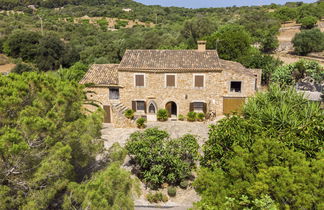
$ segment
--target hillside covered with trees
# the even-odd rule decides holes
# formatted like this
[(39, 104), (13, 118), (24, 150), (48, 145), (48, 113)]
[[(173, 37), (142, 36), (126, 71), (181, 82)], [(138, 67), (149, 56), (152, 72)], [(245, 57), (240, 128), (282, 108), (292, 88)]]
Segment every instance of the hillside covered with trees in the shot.
[[(126, 49), (189, 49), (196, 48), (197, 40), (204, 39), (208, 41), (208, 48), (218, 50), (221, 58), (238, 61), (247, 67), (264, 69), (263, 82), (268, 83), (270, 73), (281, 63), (269, 55), (278, 47), (277, 35), (282, 22), (289, 20), (295, 20), (299, 22), (306, 22), (310, 19), (317, 21), (324, 15), (324, 2), (320, 1), (312, 4), (288, 3), (284, 6), (274, 5), (255, 7), (231, 7), (225, 8), (191, 9), (172, 7), (146, 6), (130, 0), (116, 1), (83, 1), (79, 0), (63, 1), (25, 1), (8, 0), (0, 2), (0, 9), (5, 9), (0, 15), (0, 51), (13, 58), (15, 63), (24, 63), (26, 69), (37, 69), (42, 71), (55, 70), (61, 67), (69, 67), (77, 61), (87, 65), (94, 63), (119, 63)], [(303, 54), (315, 51), (321, 51), (324, 45), (322, 32), (305, 31), (295, 39), (297, 53)], [(123, 20), (130, 20), (154, 23), (154, 27), (146, 27), (139, 25), (129, 28), (123, 28)], [(105, 18), (115, 18), (119, 19), (117, 30), (109, 30)], [(100, 18), (92, 24), (87, 20), (75, 21), (84, 16)], [(301, 40), (314, 40), (312, 46), (301, 46)], [(123, 11), (124, 8), (131, 8), (131, 11)]]

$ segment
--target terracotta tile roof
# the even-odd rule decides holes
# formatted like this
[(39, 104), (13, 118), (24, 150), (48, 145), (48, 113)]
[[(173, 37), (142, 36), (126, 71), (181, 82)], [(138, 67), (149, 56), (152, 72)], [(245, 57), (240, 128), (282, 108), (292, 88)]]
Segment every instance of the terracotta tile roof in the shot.
[(242, 64), (237, 62), (231, 61), (220, 59), (220, 63), (222, 67), (223, 70), (232, 70), (242, 74), (246, 74), (252, 76), (255, 74), (256, 70), (252, 70), (244, 67)]
[(124, 55), (120, 64), (93, 64), (80, 82), (81, 84), (92, 83), (98, 85), (118, 85), (118, 71), (148, 72), (195, 72), (218, 71), (231, 70), (241, 74), (245, 74), (254, 77), (255, 71), (245, 68), (241, 63), (219, 59), (217, 51), (213, 50), (200, 51), (194, 50), (127, 50)]
[(118, 68), (119, 64), (93, 64), (80, 82), (81, 84), (92, 83), (98, 85), (118, 85)]
[(219, 58), (216, 50), (208, 50), (204, 51), (192, 50), (127, 50), (124, 55), (122, 60), (118, 68), (119, 70), (132, 71), (142, 71), (165, 72), (173, 72), (190, 71), (194, 72), (201, 71), (212, 71), (233, 70), (239, 73), (247, 74), (253, 76), (253, 73), (249, 72), (249, 70), (239, 63), (225, 60)]
[(119, 70), (151, 70), (159, 71), (172, 70), (197, 70), (195, 71), (204, 70), (220, 70), (221, 67), (218, 61), (218, 53), (214, 50), (208, 50), (201, 52), (194, 50), (127, 50), (124, 55), (119, 67)]

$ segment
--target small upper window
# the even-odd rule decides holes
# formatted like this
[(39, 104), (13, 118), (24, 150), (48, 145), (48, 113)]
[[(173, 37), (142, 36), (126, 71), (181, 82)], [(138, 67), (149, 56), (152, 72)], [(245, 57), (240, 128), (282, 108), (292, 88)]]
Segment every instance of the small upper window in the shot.
[(233, 92), (241, 92), (241, 90), (242, 82), (238, 81), (232, 81), (230, 85), (230, 91)]
[(194, 78), (194, 87), (197, 88), (203, 88), (204, 86), (204, 75), (195, 75)]
[(119, 89), (117, 88), (109, 88), (109, 99), (115, 100), (113, 99), (119, 99)]
[(175, 75), (166, 75), (166, 87), (175, 87), (175, 82), (176, 84), (175, 79), (176, 81), (175, 76)]
[(138, 74), (136, 75), (135, 76), (135, 86), (138, 87), (144, 87), (144, 75), (142, 74)]

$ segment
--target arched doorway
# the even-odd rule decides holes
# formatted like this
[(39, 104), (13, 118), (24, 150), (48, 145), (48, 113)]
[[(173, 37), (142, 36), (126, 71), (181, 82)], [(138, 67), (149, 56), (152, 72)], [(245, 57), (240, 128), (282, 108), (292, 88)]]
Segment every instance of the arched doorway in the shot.
[(175, 102), (171, 101), (165, 104), (167, 105), (165, 106), (167, 111), (168, 111), (169, 115), (169, 117), (176, 116), (177, 116), (177, 106)]

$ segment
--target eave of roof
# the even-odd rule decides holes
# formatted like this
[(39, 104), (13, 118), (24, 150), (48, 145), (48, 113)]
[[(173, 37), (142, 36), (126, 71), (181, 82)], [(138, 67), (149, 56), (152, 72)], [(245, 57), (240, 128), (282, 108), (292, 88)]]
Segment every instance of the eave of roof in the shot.
[(150, 72), (154, 73), (177, 72), (184, 72), (182, 73), (191, 72), (220, 72), (224, 70), (220, 68), (138, 68), (124, 67), (120, 67), (119, 66), (118, 71), (123, 71), (140, 72)]

